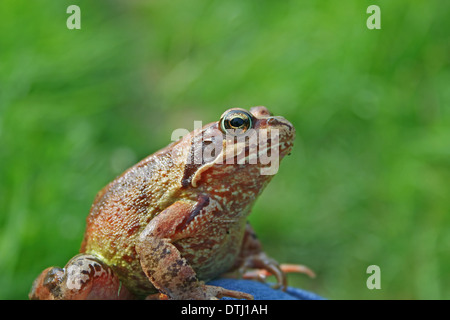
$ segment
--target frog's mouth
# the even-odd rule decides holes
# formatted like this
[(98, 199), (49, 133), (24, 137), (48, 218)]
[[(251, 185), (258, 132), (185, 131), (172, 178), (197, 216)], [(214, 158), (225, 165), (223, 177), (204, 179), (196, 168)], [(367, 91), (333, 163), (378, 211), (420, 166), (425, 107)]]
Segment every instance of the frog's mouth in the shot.
[(224, 159), (224, 164), (255, 165), (259, 167), (262, 175), (272, 175), (277, 173), (280, 160), (291, 151), (293, 145), (292, 140), (284, 140), (280, 141), (280, 135), (277, 129), (270, 131), (270, 137), (258, 134), (255, 140), (255, 135), (251, 136), (249, 140), (240, 141), (232, 143), (228, 142), (224, 147), (222, 158), (219, 155), (218, 159)]
[(273, 153), (281, 158), (283, 157), (291, 151), (293, 146), (293, 137), (288, 139), (285, 133), (277, 129), (265, 130), (256, 130), (257, 134), (250, 135), (248, 139), (244, 138), (233, 143), (227, 143), (225, 148), (232, 149), (225, 152), (226, 156), (226, 160), (230, 160), (231, 156), (239, 162), (244, 160), (244, 163), (256, 164), (260, 162), (260, 160), (269, 154)]

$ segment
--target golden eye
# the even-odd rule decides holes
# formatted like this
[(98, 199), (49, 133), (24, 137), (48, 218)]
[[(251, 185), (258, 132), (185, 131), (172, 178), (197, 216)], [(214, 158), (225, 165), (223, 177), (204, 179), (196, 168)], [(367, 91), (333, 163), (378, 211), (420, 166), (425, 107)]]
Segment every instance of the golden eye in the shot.
[(223, 114), (219, 122), (221, 131), (226, 134), (227, 133), (235, 135), (243, 133), (253, 126), (253, 118), (251, 114), (246, 111), (242, 109), (231, 109)]

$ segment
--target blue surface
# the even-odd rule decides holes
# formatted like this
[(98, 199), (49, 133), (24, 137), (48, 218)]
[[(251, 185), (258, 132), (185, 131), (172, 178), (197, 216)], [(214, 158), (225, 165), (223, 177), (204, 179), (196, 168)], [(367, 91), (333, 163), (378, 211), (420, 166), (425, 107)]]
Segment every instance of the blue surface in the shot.
[[(301, 289), (289, 287), (286, 292), (274, 289), (270, 287), (270, 284), (266, 284), (251, 280), (233, 279), (224, 278), (222, 279), (217, 279), (209, 282), (208, 284), (223, 287), (230, 290), (235, 290), (245, 292), (253, 295), (256, 300), (324, 300), (321, 296), (315, 294)], [(233, 298), (226, 297), (222, 300), (229, 300)]]

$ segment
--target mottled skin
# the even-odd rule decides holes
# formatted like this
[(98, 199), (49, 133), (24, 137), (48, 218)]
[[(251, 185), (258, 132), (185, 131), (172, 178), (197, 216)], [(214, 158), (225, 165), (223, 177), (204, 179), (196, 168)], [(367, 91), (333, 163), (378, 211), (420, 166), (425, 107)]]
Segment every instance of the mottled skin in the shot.
[[(223, 139), (223, 152), (199, 163), (192, 163), (195, 151), (202, 150), (210, 144), (208, 137), (212, 134), (225, 134), (217, 121), (194, 131), (130, 168), (100, 191), (95, 199), (88, 217), (86, 230), (79, 254), (70, 261), (64, 269), (48, 267), (35, 281), (29, 297), (33, 299), (122, 299), (133, 298), (212, 299), (228, 296), (239, 298), (251, 299), (252, 295), (204, 284), (204, 282), (234, 270), (250, 268), (264, 269), (276, 276), (280, 285), (285, 285), (284, 273), (276, 262), (266, 256), (247, 221), (252, 205), (273, 175), (261, 175), (262, 164), (233, 164), (219, 163), (218, 159), (228, 159), (231, 141)], [(294, 127), (282, 117), (273, 117), (265, 107), (255, 107), (250, 110), (252, 119), (251, 128), (257, 132), (262, 129), (278, 129), (280, 143), (276, 146), (267, 141), (258, 141), (260, 150), (268, 147), (279, 148), (280, 159), (290, 152), (295, 135)], [(236, 150), (244, 150), (238, 145)]]

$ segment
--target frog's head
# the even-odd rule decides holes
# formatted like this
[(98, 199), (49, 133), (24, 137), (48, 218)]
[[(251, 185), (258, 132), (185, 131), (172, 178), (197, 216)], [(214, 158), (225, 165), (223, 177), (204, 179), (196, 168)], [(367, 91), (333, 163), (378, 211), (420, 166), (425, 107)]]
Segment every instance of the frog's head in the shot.
[(265, 106), (252, 107), (249, 111), (239, 108), (235, 108), (225, 111), (217, 122), (210, 123), (202, 128), (194, 131), (185, 138), (190, 139), (190, 146), (186, 153), (186, 162), (181, 182), (184, 188), (190, 185), (196, 187), (204, 180), (211, 180), (219, 178), (224, 180), (234, 176), (239, 179), (268, 180), (278, 171), (279, 163), (284, 156), (290, 153), (295, 137), (295, 130), (292, 124), (284, 118), (279, 116), (273, 116)]
[[(220, 129), (226, 137), (234, 137), (234, 144), (232, 139), (225, 139), (227, 147), (231, 145), (238, 149), (244, 147), (249, 148), (252, 153), (252, 143), (258, 143), (258, 163), (262, 161), (264, 165), (263, 157), (266, 155), (268, 150), (273, 151), (280, 156), (280, 160), (291, 151), (295, 137), (295, 130), (292, 124), (284, 118), (280, 116), (273, 116), (267, 108), (262, 106), (251, 108), (249, 112), (243, 109), (230, 109), (223, 113), (219, 122)], [(250, 144), (244, 141), (250, 140)], [(227, 154), (230, 151), (227, 149)], [(252, 156), (250, 153), (250, 160)]]

